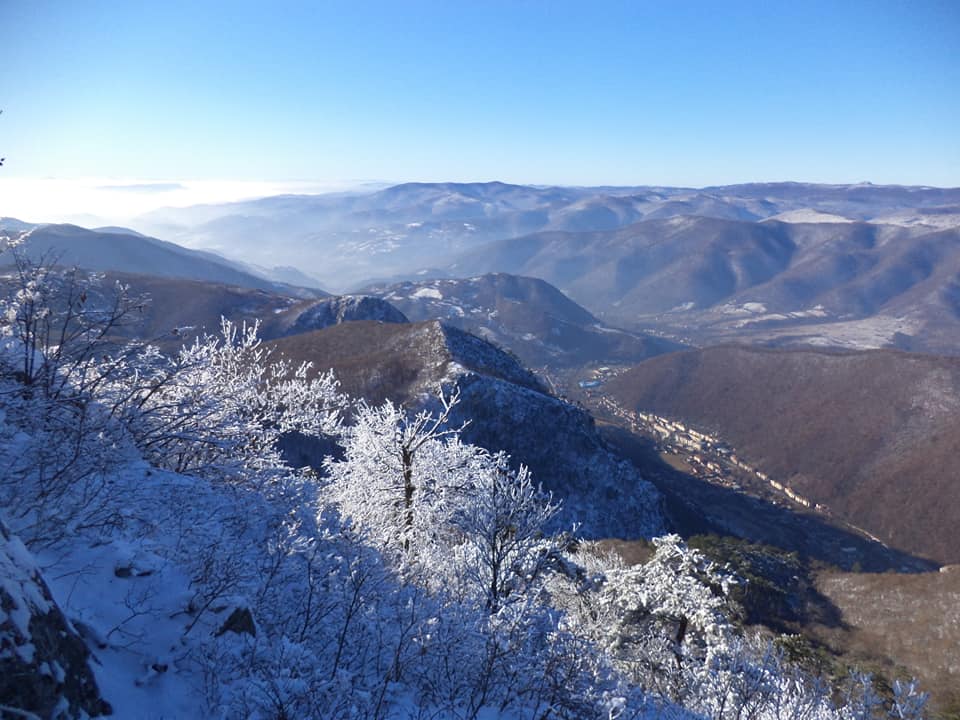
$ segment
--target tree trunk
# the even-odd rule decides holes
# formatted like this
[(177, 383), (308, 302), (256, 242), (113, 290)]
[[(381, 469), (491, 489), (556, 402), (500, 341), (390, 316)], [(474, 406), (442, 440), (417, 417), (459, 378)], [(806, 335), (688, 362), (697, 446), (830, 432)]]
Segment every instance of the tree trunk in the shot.
[(403, 479), (404, 503), (404, 516), (403, 520), (405, 536), (403, 543), (404, 550), (408, 552), (410, 543), (409, 535), (412, 530), (414, 517), (413, 514), (413, 499), (414, 495), (413, 474), (412, 461), (413, 463), (413, 455), (409, 448), (401, 447), (401, 455)]

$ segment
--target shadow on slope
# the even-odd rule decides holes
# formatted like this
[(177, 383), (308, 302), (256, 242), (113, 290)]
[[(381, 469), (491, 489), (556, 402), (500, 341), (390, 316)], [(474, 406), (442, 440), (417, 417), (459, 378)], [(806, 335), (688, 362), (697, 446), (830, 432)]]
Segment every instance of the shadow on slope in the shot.
[(666, 518), (673, 529), (684, 537), (706, 534), (727, 535), (797, 553), (801, 557), (850, 570), (855, 567), (866, 572), (907, 571), (915, 572), (937, 569), (936, 564), (883, 545), (852, 532), (832, 525), (814, 514), (797, 512), (742, 493), (732, 489), (721, 487), (675, 469), (662, 460), (650, 442), (616, 426), (603, 425), (600, 432), (620, 454), (630, 460), (645, 477), (664, 494)]

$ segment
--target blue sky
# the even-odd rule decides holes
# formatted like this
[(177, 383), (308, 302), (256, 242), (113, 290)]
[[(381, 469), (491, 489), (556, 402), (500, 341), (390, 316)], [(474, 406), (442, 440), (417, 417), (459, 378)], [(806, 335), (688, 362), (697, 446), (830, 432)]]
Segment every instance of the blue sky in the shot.
[(526, 183), (703, 185), (762, 180), (960, 185), (960, 1), (665, 2), (453, 2), (129, 2), (0, 0), (2, 51), (0, 68), (0, 147), (6, 179), (43, 177), (324, 183), (363, 180), (501, 180)]

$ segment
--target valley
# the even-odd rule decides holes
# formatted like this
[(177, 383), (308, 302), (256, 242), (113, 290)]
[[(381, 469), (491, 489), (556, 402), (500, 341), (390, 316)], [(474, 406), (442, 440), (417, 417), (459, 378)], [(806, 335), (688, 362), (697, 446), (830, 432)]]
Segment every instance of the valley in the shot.
[(683, 528), (685, 534), (694, 535), (709, 532), (764, 544), (839, 568), (869, 573), (889, 571), (907, 573), (935, 571), (939, 567), (936, 563), (890, 548), (869, 533), (834, 517), (828, 508), (799, 495), (787, 486), (748, 465), (736, 455), (735, 449), (711, 436), (677, 422), (646, 413), (629, 413), (606, 397), (586, 399), (585, 404), (604, 426), (603, 433), (616, 449), (634, 462), (642, 472), (667, 498), (668, 508), (674, 508), (674, 526)]
[[(598, 387), (570, 392), (597, 417), (600, 433), (615, 451), (629, 459), (663, 495), (668, 524), (697, 546), (705, 548), (719, 562), (728, 562), (755, 583), (746, 621), (791, 634), (798, 640), (792, 652), (823, 674), (843, 675), (851, 665), (866, 668), (884, 678), (911, 676), (923, 678), (941, 717), (952, 717), (960, 703), (956, 688), (960, 679), (956, 649), (960, 643), (960, 593), (958, 565), (944, 565), (891, 548), (872, 535), (836, 517), (829, 509), (794, 493), (789, 487), (744, 463), (737, 455), (736, 449), (707, 433), (654, 414), (624, 410)], [(630, 562), (646, 562), (649, 550), (615, 539), (608, 545)], [(773, 569), (782, 562), (795, 563), (779, 572)]]
[[(745, 463), (812, 503), (827, 507), (834, 518), (870, 533), (892, 547), (942, 563), (956, 562), (958, 548), (952, 538), (958, 485), (954, 461), (960, 440), (960, 416), (956, 411), (959, 396), (960, 366), (955, 358), (888, 351), (849, 352), (814, 350), (785, 350), (739, 346), (720, 346), (650, 359), (608, 381), (604, 389), (621, 407), (673, 418), (725, 439)], [(923, 516), (922, 525), (912, 520)]]

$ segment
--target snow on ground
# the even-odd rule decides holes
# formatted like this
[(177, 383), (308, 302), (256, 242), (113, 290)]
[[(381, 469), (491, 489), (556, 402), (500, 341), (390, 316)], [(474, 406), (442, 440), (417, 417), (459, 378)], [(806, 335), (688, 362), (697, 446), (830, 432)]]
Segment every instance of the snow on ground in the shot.
[(629, 334), (624, 331), (614, 328), (608, 327), (598, 323), (593, 325), (593, 326), (597, 331), (605, 333), (620, 334)]
[(443, 300), (443, 295), (438, 289), (431, 287), (424, 287), (416, 290), (410, 297), (413, 298), (429, 298), (439, 300)]
[(102, 695), (113, 707), (114, 717), (135, 720), (157, 720), (161, 718), (196, 719), (206, 717), (201, 703), (202, 679), (190, 659), (198, 641), (212, 632), (208, 624), (198, 624), (192, 635), (184, 633), (192, 618), (183, 612), (191, 595), (189, 580), (169, 557), (175, 552), (175, 528), (165, 526), (161, 520), (170, 513), (160, 509), (169, 502), (168, 489), (180, 485), (184, 492), (178, 501), (202, 502), (195, 480), (151, 469), (144, 463), (132, 463), (118, 472), (118, 487), (124, 487), (125, 505), (117, 510), (131, 524), (126, 531), (115, 529), (110, 535), (88, 534), (41, 553), (36, 557), (55, 600), (87, 642), (94, 656), (90, 663)]
[(737, 305), (733, 303), (729, 303), (721, 306), (720, 311), (725, 314), (736, 315), (746, 315), (750, 314), (754, 315), (764, 313), (767, 311), (766, 305), (759, 302), (746, 302), (741, 305)]
[(766, 220), (778, 221), (788, 223), (851, 223), (855, 221), (843, 216), (822, 212), (812, 209), (799, 209), (781, 213), (768, 218)]
[[(734, 327), (741, 328), (756, 324), (765, 322), (812, 318), (827, 318), (829, 314), (823, 305), (817, 305), (809, 309), (782, 313), (756, 314), (749, 318), (735, 322)], [(743, 314), (744, 312), (765, 313), (766, 307), (760, 303), (746, 303), (742, 308), (724, 309), (724, 313)], [(760, 310), (750, 310), (747, 306), (756, 306)]]
[[(209, 549), (230, 554), (252, 568), (260, 568), (269, 522), (258, 493), (154, 468), (134, 458), (114, 472), (118, 519), (117, 527), (83, 532), (36, 556), (55, 600), (87, 642), (93, 654), (90, 664), (103, 698), (112, 705), (114, 717), (126, 720), (199, 720), (214, 717), (236, 717), (231, 694), (256, 692), (253, 679), (238, 676), (233, 683), (212, 663), (224, 658), (216, 653), (254, 640), (223, 628), (233, 609), (252, 607), (242, 588), (216, 595), (216, 602), (204, 607), (197, 593), (224, 572), (224, 567), (211, 568), (209, 574), (195, 575)], [(416, 717), (450, 717), (447, 709), (430, 707), (429, 700), (415, 696), (410, 688), (396, 683), (382, 717), (386, 720), (409, 720)], [(477, 717), (516, 720), (531, 715), (521, 707), (505, 712), (484, 706)], [(240, 536), (226, 529), (240, 519), (247, 529)], [(268, 640), (261, 631), (254, 643), (267, 649)], [(450, 374), (466, 372), (456, 362), (449, 362)], [(359, 681), (344, 670), (341, 674), (351, 682)], [(227, 537), (227, 544), (217, 548), (220, 537)], [(284, 592), (303, 590), (291, 584)]]
[(874, 218), (870, 222), (881, 224), (896, 225), (904, 227), (928, 227), (931, 231), (938, 230), (945, 230), (960, 227), (960, 212), (924, 213), (919, 213), (907, 211), (887, 215)]
[(918, 324), (910, 319), (887, 316), (877, 316), (865, 319), (786, 328), (770, 334), (774, 337), (785, 335), (793, 339), (800, 339), (804, 342), (815, 346), (855, 349), (877, 349), (891, 345), (896, 334), (914, 335), (918, 328)]

